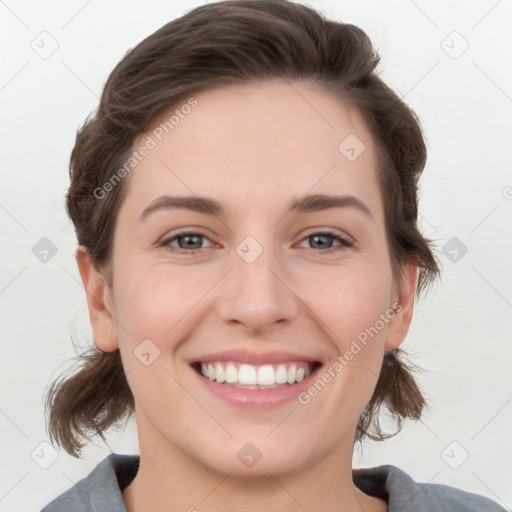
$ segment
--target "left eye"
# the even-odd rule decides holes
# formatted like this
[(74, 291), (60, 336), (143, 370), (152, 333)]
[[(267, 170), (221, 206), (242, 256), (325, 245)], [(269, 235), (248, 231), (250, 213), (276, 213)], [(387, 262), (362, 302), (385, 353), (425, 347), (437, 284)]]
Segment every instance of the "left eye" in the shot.
[[(308, 236), (303, 240), (313, 241), (313, 243), (321, 248), (321, 252), (326, 253), (330, 253), (341, 250), (345, 248), (351, 247), (354, 245), (352, 241), (345, 237), (340, 233), (332, 231), (328, 232), (314, 233)], [(329, 239), (333, 239), (340, 242), (338, 246), (332, 247), (332, 243), (327, 242), (325, 241)]]
[[(171, 252), (182, 254), (192, 255), (198, 252), (202, 252), (202, 239), (209, 240), (206, 236), (199, 233), (189, 232), (183, 232), (177, 234), (170, 238), (163, 241), (160, 245), (168, 247)], [(352, 241), (345, 237), (339, 232), (321, 232), (311, 234), (304, 238), (302, 242), (307, 241), (317, 246), (312, 248), (319, 248), (321, 253), (332, 253), (354, 245)], [(338, 241), (338, 245), (333, 247), (333, 243), (329, 242), (329, 238)], [(172, 244), (178, 241), (178, 247)]]

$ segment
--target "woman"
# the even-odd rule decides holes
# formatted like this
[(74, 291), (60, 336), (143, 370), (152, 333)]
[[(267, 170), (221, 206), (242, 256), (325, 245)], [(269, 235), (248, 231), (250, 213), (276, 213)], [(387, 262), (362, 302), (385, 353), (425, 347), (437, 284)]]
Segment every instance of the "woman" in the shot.
[(401, 469), (390, 465), (352, 470), (353, 442), (390, 437), (379, 428), (378, 413), (383, 404), (392, 412), (400, 429), (404, 418), (420, 419), (425, 401), (398, 349), (409, 329), (415, 300), (440, 272), (429, 242), (417, 229), (417, 184), (427, 156), (418, 119), (375, 73), (378, 58), (367, 36), (357, 27), (327, 20), (309, 7), (281, 0), (236, 0), (205, 5), (162, 27), (126, 55), (108, 78), (97, 112), (79, 131), (71, 160), (67, 208), (78, 235), (77, 262), (86, 292), (95, 347), (74, 378), (54, 382), (47, 395), (50, 439), (77, 457), (88, 433), (100, 434), (135, 412), (141, 456), (110, 454), (89, 476), (45, 507), (43, 511), (294, 510), (392, 511), (407, 510), (505, 510), (487, 498), (447, 486), (418, 484)]

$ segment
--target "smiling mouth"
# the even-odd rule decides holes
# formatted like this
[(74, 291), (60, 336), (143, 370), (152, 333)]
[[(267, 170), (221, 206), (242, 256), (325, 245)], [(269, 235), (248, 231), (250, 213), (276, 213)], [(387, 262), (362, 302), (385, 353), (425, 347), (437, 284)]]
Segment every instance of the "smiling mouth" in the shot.
[(223, 361), (213, 362), (196, 362), (191, 365), (197, 373), (203, 377), (220, 384), (246, 389), (271, 389), (286, 386), (291, 386), (307, 378), (311, 373), (321, 366), (320, 362), (281, 363), (277, 364), (252, 365), (243, 363)]

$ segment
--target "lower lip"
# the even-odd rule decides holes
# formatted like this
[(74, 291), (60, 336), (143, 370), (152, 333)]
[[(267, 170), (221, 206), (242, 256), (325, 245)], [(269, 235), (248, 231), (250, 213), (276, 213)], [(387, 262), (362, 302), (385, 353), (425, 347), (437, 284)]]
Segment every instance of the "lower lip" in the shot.
[(196, 376), (211, 393), (229, 403), (241, 407), (257, 407), (266, 408), (276, 407), (283, 404), (297, 399), (298, 395), (306, 390), (310, 385), (319, 368), (317, 368), (301, 381), (291, 385), (283, 385), (282, 387), (260, 390), (239, 388), (228, 384), (220, 383), (204, 377), (192, 368), (191, 368)]

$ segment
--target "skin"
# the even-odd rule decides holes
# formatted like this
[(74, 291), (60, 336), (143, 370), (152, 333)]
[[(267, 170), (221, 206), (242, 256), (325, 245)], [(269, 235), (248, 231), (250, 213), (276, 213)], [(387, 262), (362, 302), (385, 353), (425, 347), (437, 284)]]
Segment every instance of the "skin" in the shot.
[[(101, 351), (120, 350), (127, 379), (135, 399), (141, 462), (138, 474), (122, 494), (129, 512), (181, 510), (232, 511), (386, 511), (386, 502), (363, 493), (352, 482), (353, 442), (357, 419), (373, 394), (385, 349), (397, 348), (406, 336), (412, 316), (418, 267), (405, 264), (401, 280), (393, 281), (385, 231), (383, 203), (375, 170), (377, 166), (372, 139), (359, 111), (309, 84), (275, 80), (207, 91), (195, 96), (199, 104), (143, 159), (129, 177), (128, 191), (116, 221), (112, 260), (112, 287), (103, 274), (95, 270), (82, 246), (75, 253), (87, 296), (94, 341)], [(239, 409), (208, 392), (188, 363), (191, 358), (240, 346), (256, 352), (285, 351), (308, 355), (329, 367), (339, 354), (344, 354), (358, 334), (374, 324), (397, 301), (402, 308), (312, 401), (304, 406), (293, 400), (272, 409)], [(226, 218), (180, 209), (158, 210), (140, 222), (140, 213), (156, 198), (163, 194), (205, 196), (218, 200), (229, 210)], [(310, 213), (284, 213), (289, 200), (316, 193), (354, 195), (370, 209), (371, 217), (355, 208), (339, 208)], [(169, 239), (182, 228), (205, 236), (194, 241), (203, 251), (195, 254), (176, 254), (157, 243)], [(355, 243), (329, 255), (309, 237), (333, 228)], [(350, 134), (355, 134), (367, 147), (355, 161), (349, 161), (337, 147)], [(132, 352), (148, 337), (161, 351), (160, 355), (147, 367)], [(246, 263), (235, 249), (249, 235), (264, 249), (254, 262)], [(250, 441), (263, 455), (250, 469), (240, 462), (236, 453)], [(186, 240), (174, 238), (170, 246), (186, 253)], [(134, 150), (144, 142), (150, 130), (133, 143)], [(341, 247), (336, 238), (325, 239), (332, 248)], [(168, 112), (155, 125), (169, 118)]]

